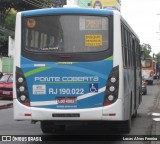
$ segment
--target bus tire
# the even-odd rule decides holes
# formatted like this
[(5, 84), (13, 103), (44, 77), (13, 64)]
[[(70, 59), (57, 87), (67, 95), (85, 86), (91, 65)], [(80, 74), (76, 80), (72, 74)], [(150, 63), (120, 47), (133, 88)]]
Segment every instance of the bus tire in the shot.
[(60, 133), (58, 132), (64, 132), (65, 130), (65, 125), (56, 125), (53, 130), (53, 132), (58, 133), (56, 132)]
[(152, 80), (148, 80), (148, 85), (153, 85), (153, 81)]
[(144, 93), (144, 95), (147, 95), (147, 89)]
[[(123, 125), (122, 132), (126, 134), (130, 133), (131, 128), (131, 124), (132, 120), (131, 122), (132, 116), (131, 110), (132, 112), (131, 105), (130, 107), (130, 113), (129, 120), (123, 122)], [(132, 103), (132, 100), (131, 101)]]
[(46, 121), (42, 121), (40, 122), (41, 126), (41, 129), (43, 133), (52, 133), (53, 131), (54, 124), (55, 123)]
[(135, 118), (137, 117), (137, 111), (136, 109), (132, 117)]
[(131, 126), (131, 116), (130, 119), (126, 121), (124, 121), (124, 124), (122, 129), (122, 133), (128, 134), (129, 132), (130, 134)]

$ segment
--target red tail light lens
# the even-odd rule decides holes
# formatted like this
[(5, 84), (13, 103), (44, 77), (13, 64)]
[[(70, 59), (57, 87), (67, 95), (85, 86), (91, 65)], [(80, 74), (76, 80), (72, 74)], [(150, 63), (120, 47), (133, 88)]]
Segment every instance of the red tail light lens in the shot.
[(16, 84), (17, 98), (21, 104), (25, 105), (26, 106), (30, 106), (30, 102), (29, 95), (28, 93), (27, 82), (24, 75), (22, 71), (19, 67), (16, 67)]
[(152, 77), (153, 77), (153, 71), (151, 71), (149, 76)]

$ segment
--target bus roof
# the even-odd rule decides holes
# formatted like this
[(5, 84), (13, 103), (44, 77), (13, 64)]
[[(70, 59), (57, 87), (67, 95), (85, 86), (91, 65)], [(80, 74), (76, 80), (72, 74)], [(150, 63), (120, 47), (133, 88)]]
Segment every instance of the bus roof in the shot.
[(140, 42), (139, 37), (136, 33), (131, 27), (128, 23), (123, 17), (122, 15), (121, 18), (122, 22), (123, 20), (124, 25), (125, 25), (129, 28), (136, 38), (138, 38), (138, 39)]
[(25, 11), (22, 12), (22, 16), (37, 16), (44, 15), (61, 14), (80, 14), (84, 15), (86, 14), (93, 15), (103, 15), (101, 16), (111, 15), (118, 14), (121, 18), (121, 19), (126, 26), (130, 29), (135, 36), (135, 37), (139, 39), (139, 37), (138, 36), (130, 26), (123, 17), (122, 17), (120, 12), (116, 10), (106, 9), (102, 9), (98, 10), (100, 9), (88, 8), (76, 8), (70, 7), (72, 8), (52, 8), (40, 9)]
[(22, 16), (32, 16), (43, 15), (58, 14), (89, 14), (94, 15), (92, 14), (97, 15), (113, 15), (114, 11), (112, 10), (102, 9), (104, 10), (99, 10), (92, 8), (48, 8), (46, 9), (41, 9), (26, 11), (22, 12)]

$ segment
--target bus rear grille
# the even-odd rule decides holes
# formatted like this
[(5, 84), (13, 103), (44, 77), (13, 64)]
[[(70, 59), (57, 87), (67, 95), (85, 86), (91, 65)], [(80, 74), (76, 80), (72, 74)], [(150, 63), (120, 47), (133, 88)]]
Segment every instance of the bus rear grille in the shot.
[(52, 117), (80, 117), (80, 114), (77, 113), (71, 114), (66, 113), (62, 114), (63, 113), (59, 114), (55, 113), (57, 114), (52, 114)]

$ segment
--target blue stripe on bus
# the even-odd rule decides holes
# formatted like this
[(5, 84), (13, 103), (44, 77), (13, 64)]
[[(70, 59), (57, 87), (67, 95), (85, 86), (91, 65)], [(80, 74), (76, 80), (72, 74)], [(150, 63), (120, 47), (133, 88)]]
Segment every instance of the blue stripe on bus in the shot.
[[(87, 61), (85, 64), (86, 65), (84, 65), (79, 62), (78, 62), (75, 64), (70, 65), (72, 66), (68, 65), (59, 65), (58, 63), (48, 62), (46, 64), (45, 62), (45, 67), (51, 67), (50, 69), (54, 70), (54, 68), (65, 69), (69, 70), (76, 71), (89, 74), (94, 75), (96, 75), (106, 80), (106, 74), (101, 74), (104, 73), (100, 70), (102, 69), (97, 69), (94, 67), (94, 63), (94, 62), (88, 62), (88, 63), (87, 65)], [(22, 61), (23, 65), (21, 67), (22, 69), (30, 68), (32, 69), (37, 67), (34, 67), (35, 63), (34, 61), (31, 61), (28, 59), (27, 59), (23, 57), (22, 56)], [(112, 67), (112, 63), (114, 62), (111, 61), (107, 61), (107, 67)], [(90, 69), (92, 68), (88, 69), (88, 65), (93, 65), (93, 66), (90, 66), (94, 69), (92, 70)], [(96, 62), (99, 66), (101, 64), (101, 60), (100, 62)], [(41, 64), (44, 62), (39, 62), (37, 63), (36, 61), (36, 64)], [(23, 64), (28, 62), (27, 61), (29, 61), (31, 62), (29, 63), (31, 64)], [(105, 59), (104, 61), (106, 61)], [(83, 65), (83, 67), (81, 66)], [(26, 70), (25, 72), (27, 72)]]
[(113, 15), (113, 11), (109, 10), (100, 10), (92, 9), (76, 8), (48, 8), (46, 9), (33, 10), (27, 11), (22, 12), (22, 16), (30, 16), (41, 15), (45, 15), (60, 14), (80, 14), (95, 15)]

